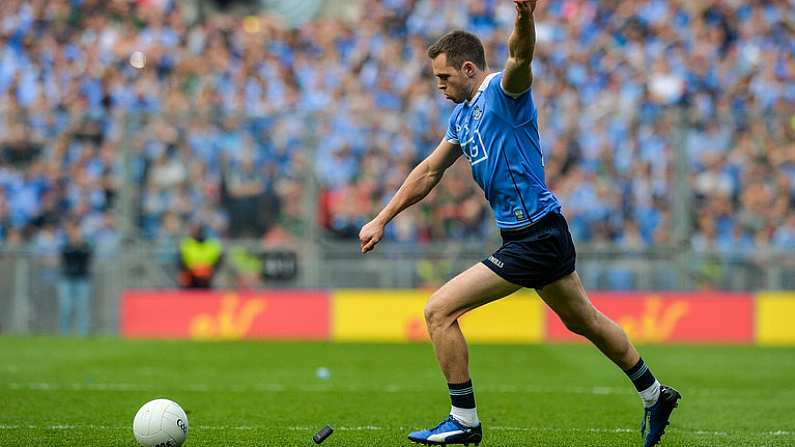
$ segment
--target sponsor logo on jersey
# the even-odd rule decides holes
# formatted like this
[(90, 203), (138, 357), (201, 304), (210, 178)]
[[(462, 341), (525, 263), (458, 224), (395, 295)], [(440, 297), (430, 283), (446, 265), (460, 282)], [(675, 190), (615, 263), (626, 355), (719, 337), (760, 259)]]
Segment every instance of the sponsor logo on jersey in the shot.
[(461, 148), (465, 156), (473, 167), (474, 166), (488, 159), (488, 155), (481, 135), (479, 129), (475, 129), (470, 135), (469, 128), (465, 125), (463, 135), (467, 135), (470, 137), (461, 143)]

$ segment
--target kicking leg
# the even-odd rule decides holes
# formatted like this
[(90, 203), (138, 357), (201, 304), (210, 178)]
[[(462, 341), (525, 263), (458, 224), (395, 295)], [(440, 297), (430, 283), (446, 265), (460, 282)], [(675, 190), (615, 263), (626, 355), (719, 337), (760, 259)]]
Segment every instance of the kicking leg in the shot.
[(675, 389), (661, 385), (654, 376), (628, 338), (623, 329), (595, 308), (588, 298), (576, 272), (566, 276), (537, 290), (539, 294), (551, 309), (558, 315), (569, 330), (587, 338), (626, 373), (637, 389), (644, 404), (645, 410), (641, 431), (645, 435), (646, 420), (649, 419), (649, 432), (645, 439), (645, 447), (651, 447), (659, 443), (672, 412), (681, 396)]
[(595, 308), (589, 300), (576, 272), (536, 290), (540, 296), (553, 311), (558, 315), (569, 330), (587, 338), (611, 360), (623, 370), (627, 371), (636, 365), (640, 358), (639, 354), (628, 338), (623, 329)]

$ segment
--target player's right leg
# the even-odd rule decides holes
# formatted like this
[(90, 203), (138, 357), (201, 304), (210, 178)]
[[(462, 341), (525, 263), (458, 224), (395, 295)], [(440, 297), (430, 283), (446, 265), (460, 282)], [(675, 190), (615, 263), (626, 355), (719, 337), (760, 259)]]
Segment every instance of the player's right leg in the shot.
[(429, 429), (412, 432), (408, 436), (411, 441), (428, 445), (465, 444), (479, 444), (482, 438), (482, 430), (475, 406), (474, 394), (468, 368), (468, 352), (466, 342), (458, 324), (458, 318), (470, 310), (513, 293), (521, 287), (505, 280), (481, 263), (479, 263), (452, 279), (433, 294), (425, 308), (425, 316), (429, 334), (433, 343), (439, 365), (447, 380), (452, 405), (450, 416), (439, 424)]
[(645, 437), (645, 447), (652, 447), (659, 443), (671, 414), (681, 396), (675, 389), (660, 384), (642, 359), (622, 328), (596, 309), (589, 300), (576, 271), (536, 290), (547, 304), (561, 319), (568, 329), (587, 338), (626, 373), (637, 389), (644, 403), (645, 410), (641, 431), (644, 435), (648, 421), (649, 432)]
[(500, 277), (482, 263), (478, 263), (447, 282), (431, 296), (424, 310), (427, 327), (442, 371), (449, 382), (456, 383), (469, 380), (467, 349), (465, 340), (458, 324), (458, 319), (467, 312), (483, 305), (511, 294), (522, 287)]

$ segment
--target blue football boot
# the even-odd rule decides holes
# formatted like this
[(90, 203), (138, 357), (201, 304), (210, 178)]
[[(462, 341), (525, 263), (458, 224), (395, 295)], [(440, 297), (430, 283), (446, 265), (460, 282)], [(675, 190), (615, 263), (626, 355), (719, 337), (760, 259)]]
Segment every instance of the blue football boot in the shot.
[[(641, 434), (646, 437), (644, 447), (652, 447), (659, 444), (666, 427), (669, 423), (669, 419), (672, 412), (678, 405), (678, 400), (682, 397), (680, 393), (674, 389), (670, 387), (662, 385), (660, 388), (660, 395), (658, 401), (651, 407), (645, 409), (644, 417), (641, 427)], [(647, 421), (648, 420), (648, 433), (646, 436)]]
[(475, 427), (468, 427), (461, 424), (451, 415), (435, 427), (427, 430), (413, 432), (408, 435), (408, 439), (413, 442), (428, 445), (439, 445), (444, 446), (448, 444), (462, 444), (466, 446), (470, 444), (478, 446), (482, 439), (482, 424)]

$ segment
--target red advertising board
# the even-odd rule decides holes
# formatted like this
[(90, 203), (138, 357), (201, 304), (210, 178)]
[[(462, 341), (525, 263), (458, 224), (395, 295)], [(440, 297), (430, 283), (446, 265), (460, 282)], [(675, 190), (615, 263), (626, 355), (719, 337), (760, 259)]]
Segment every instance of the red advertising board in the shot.
[(256, 338), (282, 339), (327, 340), (329, 336), (329, 294), (324, 291), (252, 291), (244, 292), (228, 291), (134, 290), (125, 292), (122, 296), (120, 321), (121, 333), (124, 337), (143, 338), (184, 338), (229, 339)]
[[(598, 309), (622, 326), (633, 341), (653, 343), (670, 342), (692, 342), (751, 343), (754, 338), (754, 308), (752, 295), (715, 292), (691, 293), (666, 292), (660, 293), (654, 292), (642, 293), (595, 292), (590, 294), (591, 300)], [(583, 338), (572, 333), (568, 330), (553, 311), (546, 309), (546, 341), (582, 341)]]

